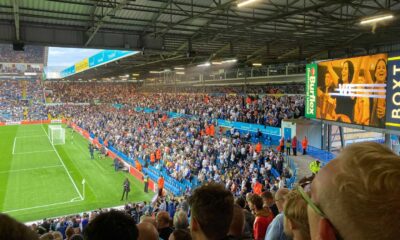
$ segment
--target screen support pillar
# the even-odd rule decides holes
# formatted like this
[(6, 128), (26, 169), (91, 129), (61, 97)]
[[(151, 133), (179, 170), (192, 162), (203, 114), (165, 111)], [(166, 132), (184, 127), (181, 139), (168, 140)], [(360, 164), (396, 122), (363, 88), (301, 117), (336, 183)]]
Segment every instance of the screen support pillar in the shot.
[(344, 148), (345, 143), (344, 138), (344, 134), (343, 127), (341, 126), (339, 126), (339, 132), (340, 136), (341, 148)]

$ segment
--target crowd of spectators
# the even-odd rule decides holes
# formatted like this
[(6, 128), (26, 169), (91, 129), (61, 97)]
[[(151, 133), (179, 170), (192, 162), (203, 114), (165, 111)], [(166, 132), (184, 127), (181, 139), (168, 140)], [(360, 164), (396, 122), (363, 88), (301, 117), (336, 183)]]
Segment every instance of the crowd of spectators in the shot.
[[(242, 136), (233, 130), (228, 135), (215, 124), (215, 117), (263, 124), (257, 116), (259, 111), (282, 114), (289, 119), (288, 109), (302, 107), (303, 98), (299, 96), (270, 97), (264, 96), (259, 98), (230, 96), (215, 96), (191, 94), (138, 94), (122, 90), (122, 86), (115, 91), (116, 96), (119, 91), (128, 98), (101, 97), (107, 93), (107, 86), (101, 86), (97, 96), (107, 104), (65, 105), (38, 108), (39, 115), (31, 115), (40, 118), (48, 113), (54, 116), (63, 115), (88, 131), (103, 139), (106, 146), (112, 146), (136, 161), (136, 168), (152, 166), (180, 181), (191, 181), (195, 176), (202, 185), (194, 190), (189, 197), (179, 201), (161, 195), (151, 203), (128, 204), (122, 211), (97, 211), (77, 216), (46, 220), (39, 224), (33, 224), (30, 231), (6, 216), (0, 214), (0, 236), (8, 236), (18, 232), (17, 239), (35, 239), (31, 232), (36, 232), (43, 239), (181, 239), (368, 239), (396, 239), (400, 229), (397, 211), (400, 206), (399, 198), (400, 158), (388, 149), (376, 143), (359, 143), (351, 145), (341, 152), (337, 159), (333, 160), (319, 171), (310, 185), (310, 181), (300, 181), (300, 186), (290, 191), (285, 188), (285, 178), (291, 175), (285, 167), (282, 155), (263, 145), (249, 142), (248, 136)], [(12, 117), (21, 118), (19, 107), (40, 106), (42, 89), (39, 83), (32, 82), (0, 81), (1, 110), (9, 113)], [(82, 99), (70, 92), (80, 91), (82, 96), (89, 87), (82, 87), (78, 91), (76, 86), (61, 94), (61, 90), (53, 87), (57, 99), (75, 102)], [(166, 118), (165, 110), (195, 115), (195, 118)], [(149, 113), (133, 111), (134, 106), (154, 108), (155, 112)], [(275, 179), (271, 173), (271, 168), (275, 168), (281, 177)], [(145, 166), (141, 166), (138, 159), (143, 159)], [(391, 223), (384, 226), (375, 223)], [(244, 119), (242, 111), (246, 112)]]
[(247, 97), (235, 95), (213, 96), (198, 94), (152, 94), (146, 96), (142, 101), (138, 101), (137, 105), (141, 107), (147, 107), (157, 109), (164, 111), (175, 112), (185, 114), (229, 120), (242, 122), (259, 124), (267, 126), (280, 127), (281, 121), (284, 119), (298, 118), (304, 115), (304, 96), (300, 95), (286, 96), (272, 96), (266, 95), (262, 97), (248, 95)]
[[(268, 189), (279, 187), (279, 180), (284, 183), (284, 178), (290, 177), (290, 172), (284, 168), (284, 160), (282, 155), (269, 148), (263, 148), (261, 144), (256, 144), (249, 142), (248, 134), (241, 136), (234, 131), (228, 136), (210, 119), (195, 118), (191, 119), (183, 118), (167, 118), (165, 114), (158, 112), (150, 113), (136, 112), (126, 108), (117, 109), (111, 106), (64, 106), (61, 111), (68, 116), (72, 116), (72, 121), (89, 132), (102, 139), (107, 146), (112, 146), (133, 160), (142, 159), (146, 165), (139, 168), (151, 165), (160, 171), (164, 171), (174, 178), (181, 182), (185, 180), (192, 181), (195, 175), (200, 183), (214, 181), (225, 184), (236, 195), (251, 190), (253, 184), (259, 182), (266, 185)], [(273, 179), (270, 174), (272, 166), (282, 175), (282, 179)], [(57, 115), (56, 111), (51, 113)]]
[(299, 181), (297, 186), (291, 190), (284, 188), (273, 191), (262, 189), (262, 193), (250, 192), (245, 195), (235, 196), (223, 184), (209, 183), (195, 189), (189, 198), (183, 198), (179, 201), (160, 196), (153, 202), (126, 205), (122, 210), (96, 211), (89, 214), (44, 221), (27, 227), (4, 215), (0, 215), (0, 236), (6, 236), (9, 240), (42, 239), (81, 239), (92, 240), (115, 239), (144, 239), (148, 240), (167, 239), (201, 240), (206, 239), (241, 239), (274, 240), (286, 239), (301, 240), (337, 240), (341, 239), (390, 240), (398, 238), (400, 226), (398, 211), (400, 204), (400, 191), (398, 183), (400, 179), (400, 157), (383, 145), (371, 142), (349, 144), (337, 157), (323, 167), (317, 174)]
[[(123, 104), (132, 107), (145, 107), (157, 109), (163, 111), (167, 111), (199, 116), (224, 119), (234, 121), (259, 124), (269, 126), (280, 127), (282, 119), (298, 118), (304, 115), (304, 95), (285, 95), (281, 96), (267, 95), (241, 95), (228, 93), (232, 88), (227, 89), (225, 94), (220, 95), (189, 93), (170, 94), (166, 93), (138, 93), (132, 83), (46, 83), (46, 99), (51, 102), (55, 103), (60, 102), (66, 103), (71, 102), (94, 102)], [(253, 88), (255, 94), (264, 91), (265, 87)]]
[(13, 51), (13, 46), (10, 44), (0, 44), (0, 63), (39, 63), (44, 64), (45, 60), (44, 61), (45, 51), (45, 47), (39, 46), (25, 46), (23, 51), (17, 52), (19, 51)]
[(17, 121), (23, 119), (23, 110), (22, 93), (19, 81), (2, 80), (0, 83), (0, 121), (13, 120)]
[(282, 85), (262, 85), (240, 86), (223, 86), (225, 87), (217, 86), (206, 86), (208, 87), (198, 86), (195, 87), (191, 86), (190, 87), (180, 86), (144, 86), (138, 89), (139, 91), (150, 92), (176, 93), (204, 93), (216, 95), (221, 94), (236, 94), (240, 95), (253, 94), (304, 94), (304, 90), (305, 88), (304, 84), (286, 84)]
[(0, 80), (0, 122), (11, 121), (32, 120), (47, 119), (47, 113), (46, 109), (44, 105), (43, 90), (39, 81), (23, 80)]
[(53, 103), (84, 103), (82, 102), (91, 103), (128, 103), (126, 102), (137, 100), (134, 94), (136, 90), (135, 84), (131, 83), (103, 83), (83, 82), (73, 83), (51, 82), (46, 82), (45, 86), (46, 100)]

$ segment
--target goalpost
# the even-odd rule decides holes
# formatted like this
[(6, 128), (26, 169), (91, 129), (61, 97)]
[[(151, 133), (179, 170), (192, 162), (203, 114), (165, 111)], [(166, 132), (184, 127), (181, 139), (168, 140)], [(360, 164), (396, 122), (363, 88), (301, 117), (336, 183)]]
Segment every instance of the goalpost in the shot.
[(54, 145), (58, 145), (65, 144), (65, 129), (60, 125), (49, 125), (48, 128), (48, 136), (51, 143), (52, 144)]

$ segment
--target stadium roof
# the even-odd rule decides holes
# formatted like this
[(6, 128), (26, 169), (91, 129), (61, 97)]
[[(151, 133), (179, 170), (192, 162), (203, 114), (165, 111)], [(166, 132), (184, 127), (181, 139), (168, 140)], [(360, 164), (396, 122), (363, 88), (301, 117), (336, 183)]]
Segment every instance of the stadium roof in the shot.
[[(243, 64), (254, 62), (273, 63), (308, 59), (333, 57), (337, 54), (350, 53), (355, 51), (367, 53), (391, 50), (400, 38), (400, 23), (396, 18), (400, 10), (400, 0), (272, 0), (260, 0), (246, 7), (239, 8), (237, 4), (243, 0), (135, 0), (3, 0), (0, 4), (0, 42), (10, 43), (19, 41), (28, 44), (38, 44), (50, 46), (88, 47), (93, 48), (143, 50), (143, 55), (139, 54), (123, 59), (116, 64), (109, 64), (98, 69), (96, 75), (122, 74), (126, 72), (146, 72), (150, 70), (189, 64), (197, 64), (210, 60), (226, 59), (235, 57)], [(372, 27), (359, 24), (360, 20), (367, 17), (388, 13), (395, 15), (394, 20), (379, 24), (372, 34)], [(94, 70), (90, 70), (75, 77), (82, 77)]]

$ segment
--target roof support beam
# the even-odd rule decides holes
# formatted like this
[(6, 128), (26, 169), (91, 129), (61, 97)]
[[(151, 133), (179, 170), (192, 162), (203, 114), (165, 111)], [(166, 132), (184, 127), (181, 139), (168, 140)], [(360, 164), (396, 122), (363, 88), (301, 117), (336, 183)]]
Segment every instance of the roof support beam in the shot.
[(231, 48), (232, 43), (230, 42), (229, 42), (223, 46), (216, 51), (211, 54), (208, 59), (209, 62), (212, 58), (216, 57), (219, 53), (220, 53), (226, 50)]
[(20, 41), (20, 28), (19, 11), (19, 0), (13, 0), (13, 9), (14, 19), (15, 27), (16, 41)]
[[(27, 22), (23, 22), (21, 25), (20, 30), (24, 38), (23, 40), (25, 44), (40, 45), (63, 47), (83, 47), (87, 39), (85, 35), (86, 29), (85, 27), (75, 27), (59, 25), (52, 25), (49, 28), (48, 24), (36, 24)], [(140, 42), (140, 35), (138, 32), (128, 31), (113, 32), (107, 31), (98, 32), (94, 41), (92, 41), (91, 47), (95, 48), (110, 49), (116, 49), (127, 50), (126, 46), (128, 45), (130, 50), (139, 50), (144, 46), (148, 52), (158, 52), (162, 51), (163, 42), (162, 39), (156, 38), (142, 38)], [(14, 32), (14, 26), (8, 21), (0, 21), (0, 43), (11, 43), (15, 41)]]
[(127, 5), (128, 1), (129, 0), (122, 0), (119, 4), (110, 10), (104, 15), (102, 19), (95, 23), (93, 27), (92, 27), (87, 31), (87, 35), (89, 35), (89, 37), (85, 44), (83, 45), (86, 47), (88, 46), (98, 31), (104, 23), (112, 18), (112, 15), (115, 15), (115, 13), (122, 9)]
[(225, 3), (220, 5), (216, 5), (215, 7), (211, 7), (207, 10), (198, 14), (194, 15), (178, 21), (172, 24), (168, 27), (158, 31), (156, 31), (153, 33), (151, 34), (156, 34), (161, 32), (162, 35), (164, 35), (171, 29), (178, 25), (194, 19), (196, 19), (205, 15), (212, 12), (223, 9), (223, 10), (227, 9), (225, 8), (230, 5), (234, 2), (236, 2), (236, 0), (229, 0), (229, 1)]
[(163, 3), (161, 7), (160, 8), (158, 13), (153, 15), (153, 16), (150, 23), (144, 28), (143, 33), (144, 35), (148, 31), (151, 26), (156, 25), (158, 19), (165, 11), (172, 2), (172, 0), (168, 0), (167, 2)]
[[(217, 15), (217, 16), (210, 19), (206, 22), (206, 24), (201, 27), (195, 34), (191, 36), (190, 40), (193, 39), (201, 33), (212, 23), (220, 17), (220, 15)], [(172, 55), (175, 55), (187, 46), (188, 42), (188, 40), (181, 45), (176, 50)], [(218, 12), (216, 13), (222, 13), (227, 10), (225, 9), (231, 9), (229, 8), (233, 5), (225, 5), (225, 7), (223, 8), (218, 9)]]

